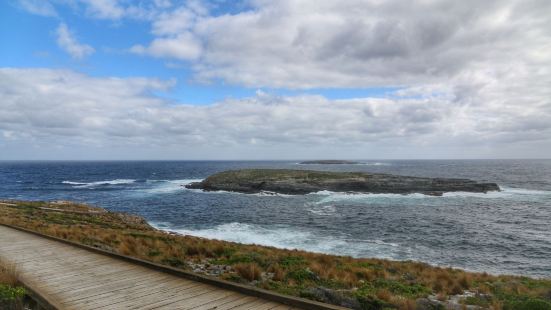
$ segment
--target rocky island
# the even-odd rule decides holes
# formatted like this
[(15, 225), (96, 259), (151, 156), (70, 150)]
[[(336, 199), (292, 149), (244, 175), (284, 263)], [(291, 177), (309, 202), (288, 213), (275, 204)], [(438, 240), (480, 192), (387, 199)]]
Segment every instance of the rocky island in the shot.
[(354, 172), (330, 172), (306, 170), (266, 169), (244, 169), (225, 171), (212, 175), (200, 182), (195, 182), (185, 186), (190, 189), (201, 189), (207, 191), (217, 191), (221, 190), (244, 193), (275, 192), (274, 193), (299, 195), (322, 191), (369, 193), (388, 193), (401, 194), (420, 193), (430, 195), (439, 196), (446, 192), (466, 192), (485, 193), (489, 191), (500, 191), (499, 186), (495, 183), (481, 183), (467, 179), (437, 178), (415, 177), (376, 173)]
[(344, 160), (312, 160), (308, 161), (304, 161), (299, 163), (300, 164), (314, 164), (325, 165), (344, 164), (349, 164), (351, 165), (360, 164), (360, 162)]

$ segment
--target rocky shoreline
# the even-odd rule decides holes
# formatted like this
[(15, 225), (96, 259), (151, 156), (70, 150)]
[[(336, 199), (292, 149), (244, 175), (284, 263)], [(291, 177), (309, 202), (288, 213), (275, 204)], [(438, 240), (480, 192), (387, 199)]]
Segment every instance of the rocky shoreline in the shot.
[(296, 195), (312, 193), (323, 191), (365, 193), (381, 194), (385, 193), (396, 194), (407, 194), (418, 193), (436, 196), (440, 196), (447, 192), (463, 192), (486, 193), (490, 191), (500, 191), (499, 186), (495, 183), (482, 183), (467, 179), (435, 178), (416, 177), (374, 173), (352, 172), (329, 172), (306, 170), (269, 169), (244, 169), (226, 171), (214, 174), (202, 181), (189, 184), (184, 187), (191, 189), (201, 189), (205, 191), (228, 191), (246, 193), (275, 192), (273, 193)]

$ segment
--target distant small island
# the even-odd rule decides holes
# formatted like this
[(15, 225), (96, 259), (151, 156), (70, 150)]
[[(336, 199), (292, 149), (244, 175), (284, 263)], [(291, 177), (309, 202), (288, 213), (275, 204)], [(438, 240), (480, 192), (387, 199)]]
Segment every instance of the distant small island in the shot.
[(405, 176), (375, 173), (353, 172), (332, 172), (305, 170), (273, 169), (241, 169), (221, 172), (210, 176), (200, 182), (195, 182), (184, 186), (190, 189), (201, 189), (207, 191), (227, 191), (247, 193), (272, 192), (282, 194), (292, 194), (296, 195), (312, 193), (321, 191), (371, 193), (381, 193), (404, 194), (419, 193), (428, 195), (439, 196), (447, 192), (466, 192), (485, 193), (489, 191), (500, 191), (499, 186), (495, 183), (481, 183), (468, 179), (434, 178)]
[(360, 162), (344, 160), (312, 160), (308, 161), (304, 161), (299, 163), (300, 164), (315, 164), (324, 165), (343, 164), (360, 164)]

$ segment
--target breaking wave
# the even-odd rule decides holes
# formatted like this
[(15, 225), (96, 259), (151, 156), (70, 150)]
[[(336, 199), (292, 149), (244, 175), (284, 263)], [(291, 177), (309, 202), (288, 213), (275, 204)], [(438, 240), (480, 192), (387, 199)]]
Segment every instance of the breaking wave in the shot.
[(152, 185), (152, 187), (138, 190), (150, 194), (164, 194), (171, 193), (183, 190), (190, 190), (185, 188), (185, 185), (195, 182), (199, 182), (203, 179), (180, 179), (176, 180), (148, 180), (145, 182)]
[(293, 164), (300, 165), (310, 166), (321, 165), (330, 165), (328, 166), (335, 165), (342, 166), (353, 165), (372, 166), (390, 166), (391, 164), (392, 163), (380, 162), (357, 162), (341, 164), (307, 164), (299, 162), (297, 162)]
[(313, 214), (320, 216), (333, 216), (335, 215), (337, 210), (335, 206), (331, 205), (314, 205), (308, 207), (307, 211)]
[(84, 188), (100, 186), (111, 185), (130, 184), (136, 182), (137, 182), (137, 180), (131, 179), (117, 179), (113, 180), (109, 180), (92, 182), (83, 182), (63, 181), (60, 183), (64, 184), (73, 185), (72, 187), (77, 188)]
[(347, 255), (355, 257), (374, 257), (395, 259), (400, 258), (409, 257), (410, 250), (395, 243), (378, 240), (374, 240), (356, 239), (343, 235), (336, 236), (301, 230), (285, 226), (266, 226), (236, 222), (221, 224), (211, 228), (197, 229), (188, 229), (173, 227), (170, 223), (164, 222), (151, 222), (150, 224), (157, 229), (175, 232), (180, 234), (189, 235), (211, 239), (223, 240), (247, 244), (253, 244), (277, 247), (278, 248), (295, 249), (321, 253), (340, 255)]
[(342, 201), (361, 201), (365, 200), (410, 199), (454, 199), (473, 198), (496, 199), (518, 199), (522, 200), (527, 199), (537, 199), (542, 196), (551, 196), (551, 191), (536, 190), (517, 188), (502, 187), (502, 191), (494, 191), (486, 193), (460, 192), (451, 192), (445, 193), (441, 196), (435, 196), (418, 193), (406, 194), (385, 194), (357, 193), (347, 193), (326, 191), (322, 191), (310, 194), (311, 195), (320, 196), (322, 199), (317, 202), (318, 204), (339, 202)]
[(374, 166), (388, 166), (392, 165), (390, 163), (378, 162), (360, 162), (362, 163), (358, 163), (357, 165)]

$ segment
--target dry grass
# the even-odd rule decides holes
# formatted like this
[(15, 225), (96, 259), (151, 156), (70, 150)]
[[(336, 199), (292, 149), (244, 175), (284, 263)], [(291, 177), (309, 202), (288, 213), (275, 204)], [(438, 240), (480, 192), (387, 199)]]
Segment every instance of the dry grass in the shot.
[(0, 260), (0, 284), (2, 284), (10, 286), (16, 286), (20, 285), (19, 279), (19, 275), (15, 264), (6, 262), (2, 260)]
[[(248, 283), (254, 281), (261, 287), (299, 296), (309, 288), (323, 287), (338, 291), (353, 298), (368, 298), (399, 309), (413, 309), (416, 299), (433, 293), (443, 298), (469, 290), (493, 295), (485, 307), (499, 309), (516, 309), (506, 306), (534, 300), (551, 304), (551, 281), (509, 276), (494, 276), (483, 273), (472, 273), (450, 268), (440, 268), (417, 262), (403, 262), (378, 259), (358, 259), (293, 250), (286, 250), (269, 247), (243, 244), (170, 234), (153, 229), (141, 218), (125, 214), (101, 211), (87, 212), (84, 205), (56, 204), (54, 208), (65, 208), (80, 211), (76, 213), (61, 212), (50, 210), (51, 204), (43, 202), (9, 202), (16, 205), (0, 205), (0, 222), (17, 226), (107, 250), (178, 268), (189, 269), (190, 263), (231, 266), (232, 272), (222, 273), (221, 278)], [(271, 274), (271, 278), (263, 279), (262, 273)]]
[(233, 266), (234, 269), (237, 273), (239, 275), (243, 278), (249, 281), (261, 280), (261, 270), (259, 266), (255, 263), (240, 263)]

